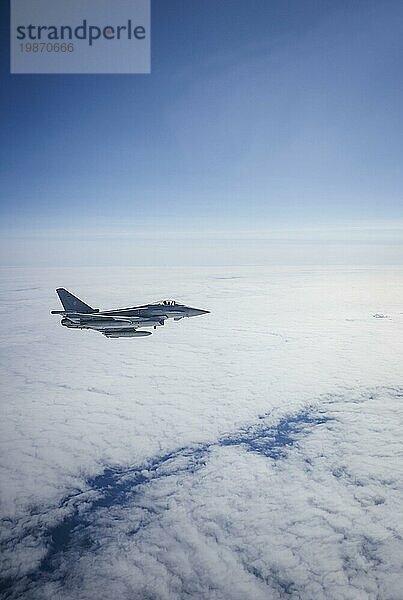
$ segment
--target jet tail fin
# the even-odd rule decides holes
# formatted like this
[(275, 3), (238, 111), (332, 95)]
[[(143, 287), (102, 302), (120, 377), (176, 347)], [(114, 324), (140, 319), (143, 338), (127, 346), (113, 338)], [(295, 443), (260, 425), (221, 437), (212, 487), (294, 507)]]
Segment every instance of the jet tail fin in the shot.
[(97, 312), (96, 309), (91, 308), (91, 307), (83, 302), (75, 296), (63, 288), (57, 288), (56, 291), (63, 306), (66, 312), (92, 313)]

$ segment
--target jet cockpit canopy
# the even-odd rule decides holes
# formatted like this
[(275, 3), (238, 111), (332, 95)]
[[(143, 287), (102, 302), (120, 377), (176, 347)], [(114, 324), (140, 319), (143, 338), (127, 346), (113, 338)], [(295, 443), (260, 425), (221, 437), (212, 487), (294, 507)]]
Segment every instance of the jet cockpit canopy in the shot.
[(176, 304), (177, 303), (173, 300), (163, 300), (162, 303), (163, 305), (168, 306), (175, 306)]

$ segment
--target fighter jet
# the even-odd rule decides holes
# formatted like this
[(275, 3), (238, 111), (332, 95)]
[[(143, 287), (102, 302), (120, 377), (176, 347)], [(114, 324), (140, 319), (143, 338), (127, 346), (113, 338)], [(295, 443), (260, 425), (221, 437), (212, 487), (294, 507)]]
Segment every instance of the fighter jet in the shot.
[(127, 308), (103, 311), (92, 308), (64, 288), (58, 288), (56, 291), (63, 306), (63, 311), (54, 310), (50, 313), (62, 315), (61, 325), (72, 329), (88, 329), (100, 332), (108, 338), (133, 337), (141, 337), (151, 335), (152, 331), (140, 331), (140, 329), (156, 328), (163, 325), (167, 319), (172, 318), (177, 321), (185, 317), (190, 317), (209, 313), (209, 311), (194, 308), (178, 303), (173, 300), (168, 300)]

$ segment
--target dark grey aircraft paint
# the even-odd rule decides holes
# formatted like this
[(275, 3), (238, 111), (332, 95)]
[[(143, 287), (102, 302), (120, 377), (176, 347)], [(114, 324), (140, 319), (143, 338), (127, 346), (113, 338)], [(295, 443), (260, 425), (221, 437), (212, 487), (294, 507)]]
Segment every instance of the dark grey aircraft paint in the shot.
[(139, 331), (139, 329), (156, 328), (164, 325), (166, 319), (172, 318), (175, 320), (209, 313), (209, 311), (194, 308), (178, 303), (173, 300), (164, 300), (160, 302), (126, 308), (103, 311), (91, 307), (63, 288), (58, 288), (56, 291), (63, 306), (64, 311), (51, 311), (51, 314), (57, 314), (62, 315), (61, 323), (64, 327), (79, 329), (89, 329), (97, 331), (108, 337), (142, 337), (151, 335), (151, 331)]

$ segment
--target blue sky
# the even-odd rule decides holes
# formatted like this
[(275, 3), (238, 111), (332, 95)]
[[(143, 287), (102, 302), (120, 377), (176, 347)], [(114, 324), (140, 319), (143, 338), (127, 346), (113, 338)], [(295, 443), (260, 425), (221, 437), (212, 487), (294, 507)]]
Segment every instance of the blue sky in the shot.
[(0, 105), (2, 140), (0, 162), (3, 229), (38, 235), (38, 231), (79, 229), (92, 236), (102, 229), (170, 232), (174, 231), (261, 230), (276, 228), (328, 228), (363, 223), (370, 228), (396, 226), (402, 219), (403, 149), (402, 132), (403, 80), (403, 4), (398, 1), (302, 1), (266, 0), (219, 2), (212, 0), (152, 0), (152, 75), (9, 75), (8, 37), (3, 32), (9, 16), (3, 18), (2, 80)]

